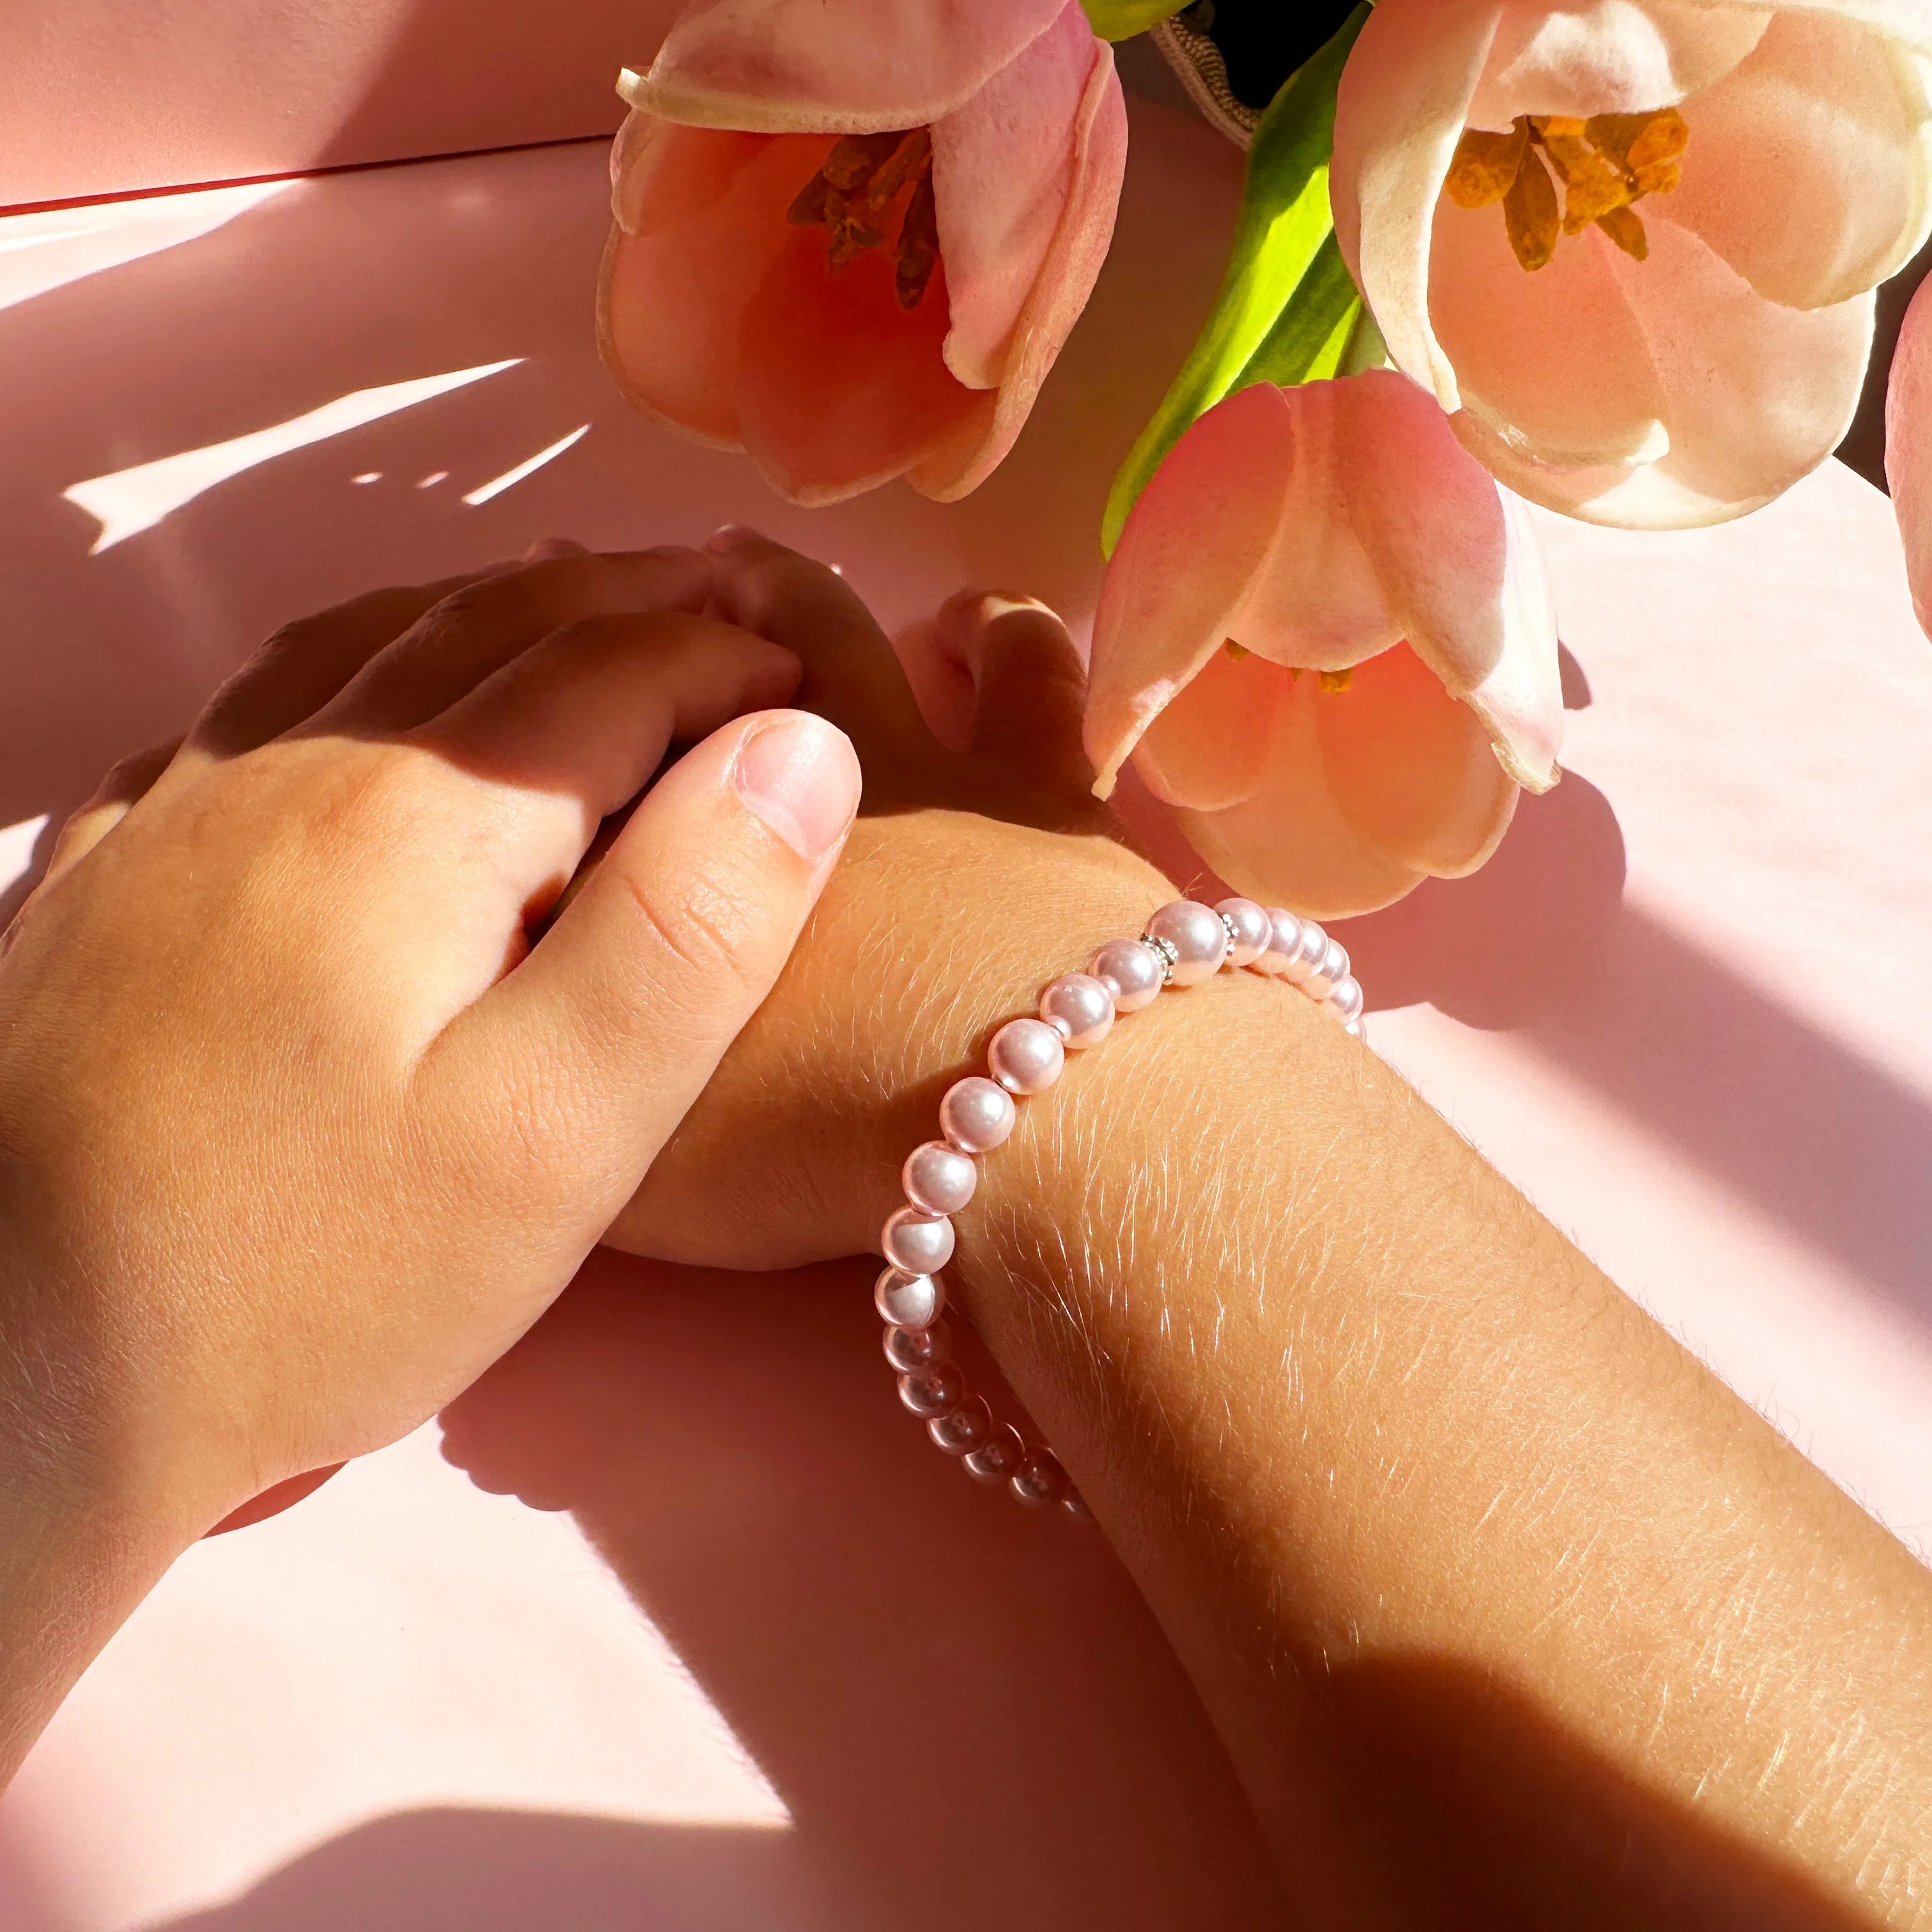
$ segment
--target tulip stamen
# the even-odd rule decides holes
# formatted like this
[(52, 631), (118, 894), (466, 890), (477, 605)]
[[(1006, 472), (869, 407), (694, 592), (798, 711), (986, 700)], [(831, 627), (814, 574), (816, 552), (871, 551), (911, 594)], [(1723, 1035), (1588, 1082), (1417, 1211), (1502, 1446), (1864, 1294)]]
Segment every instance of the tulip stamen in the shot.
[(867, 250), (885, 247), (884, 220), (892, 203), (910, 188), (894, 248), (896, 294), (901, 308), (910, 310), (922, 300), (938, 261), (936, 207), (932, 178), (932, 145), (929, 130), (922, 127), (910, 130), (843, 137), (790, 206), (787, 219), (794, 225), (825, 227), (829, 234), (826, 258), (829, 268), (840, 270)]
[[(1647, 256), (1647, 236), (1632, 205), (1647, 194), (1671, 192), (1680, 184), (1688, 128), (1676, 108), (1668, 107), (1648, 112), (1590, 116), (1521, 116), (1508, 130), (1465, 130), (1444, 182), (1444, 191), (1456, 206), (1474, 210), (1502, 201), (1510, 244), (1523, 268), (1533, 272), (1552, 258), (1560, 233), (1574, 236), (1593, 224), (1622, 250), (1640, 261)], [(1556, 182), (1562, 183), (1564, 194), (1559, 215)]]
[[(1318, 691), (1324, 694), (1337, 694), (1346, 692), (1351, 687), (1353, 675), (1352, 668), (1340, 670), (1322, 670), (1317, 672)], [(1231, 661), (1239, 662), (1254, 655), (1251, 650), (1230, 637), (1224, 639), (1222, 648)], [(1298, 682), (1307, 668), (1289, 665), (1287, 668), (1292, 682)]]

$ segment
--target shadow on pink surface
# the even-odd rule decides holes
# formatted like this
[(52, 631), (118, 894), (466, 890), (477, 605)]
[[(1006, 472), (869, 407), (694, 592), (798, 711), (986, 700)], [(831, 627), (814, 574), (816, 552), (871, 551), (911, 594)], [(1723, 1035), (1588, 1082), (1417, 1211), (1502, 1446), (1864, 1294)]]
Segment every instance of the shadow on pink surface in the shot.
[[(1255, 1826), (1190, 1686), (1134, 1587), (1098, 1534), (1022, 1510), (938, 1454), (897, 1403), (870, 1303), (870, 1263), (752, 1277), (662, 1268), (600, 1252), (547, 1319), (446, 1414), (445, 1454), (484, 1487), (570, 1512), (692, 1673), (790, 1811), (800, 1858), (880, 1924), (945, 1928), (1243, 1927), (1279, 1922), (1280, 1906)], [(960, 1352), (1004, 1413), (1016, 1408), (967, 1334)]]
[(758, 1925), (764, 1932), (854, 1932), (892, 1922), (821, 1906), (810, 1856), (788, 1832), (702, 1826), (652, 1825), (622, 1820), (504, 1810), (446, 1808), (398, 1813), (346, 1833), (276, 1871), (232, 1903), (170, 1921), (151, 1932), (693, 1932), (698, 1928)]
[(1932, 1314), (1932, 1112), (1918, 1094), (1703, 952), (1652, 914), (1623, 902), (1624, 844), (1609, 800), (1574, 772), (1544, 798), (1525, 798), (1502, 849), (1484, 870), (1463, 881), (1430, 881), (1384, 912), (1336, 925), (1368, 990), (1371, 1010), (1426, 1001), (1468, 1026), (1514, 1032), (1564, 1075), (1590, 1088), (1770, 1219), (1832, 1257), (1893, 1306), (1928, 1324)]
[[(848, 1926), (1216, 1928), (1283, 1922), (1248, 1814), (1172, 1653), (1098, 1534), (1020, 1514), (935, 1456), (894, 1402), (866, 1301), (865, 1270), (842, 1264), (789, 1277), (723, 1277), (598, 1256), (550, 1314), (446, 1417), (446, 1454), (487, 1487), (572, 1513), (746, 1744), (792, 1814), (788, 1851), (759, 1848)], [(1372, 1654), (1296, 1657), (1341, 1863), (1428, 1891), (1454, 1924), (1555, 1924), (1579, 1862), (1597, 1874), (1583, 1927), (1750, 1924), (1839, 1931), (1853, 1922), (1808, 1887), (1607, 1768), (1540, 1712), (1447, 1662)], [(185, 1923), (206, 1932), (307, 1925), (306, 1918), (250, 1914), (251, 1903)], [(649, 1876), (661, 1833), (607, 1842)], [(462, 1844), (459, 1826), (406, 1820), (416, 1844)], [(1549, 1842), (1550, 1788), (1565, 1793), (1566, 1843)], [(316, 1856), (353, 1880), (348, 1839)]]

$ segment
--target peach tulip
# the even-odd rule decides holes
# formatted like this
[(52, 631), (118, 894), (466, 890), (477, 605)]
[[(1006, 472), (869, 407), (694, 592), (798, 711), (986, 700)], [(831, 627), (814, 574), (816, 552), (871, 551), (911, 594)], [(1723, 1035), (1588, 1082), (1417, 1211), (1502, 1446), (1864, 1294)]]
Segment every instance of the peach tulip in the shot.
[(1874, 288), (1912, 256), (1932, 224), (1932, 10), (1918, 0), (1379, 0), (1353, 50), (1339, 93), (1331, 186), (1339, 242), (1398, 367), (1432, 388), (1464, 442), (1506, 484), (1532, 500), (1590, 521), (1646, 529), (1707, 525), (1761, 506), (1818, 464), (1840, 440), (1855, 409), (1870, 343)]
[(606, 362), (637, 407), (696, 441), (748, 452), (776, 490), (803, 505), (833, 502), (904, 474), (927, 496), (950, 501), (974, 489), (1006, 455), (1092, 287), (1111, 236), (1124, 163), (1126, 118), (1110, 49), (1093, 33), (1078, 0), (697, 0), (675, 26), (647, 75), (626, 75), (622, 90), (633, 106), (613, 153), (614, 227), (599, 293), (600, 334)]
[(1130, 754), (1149, 788), (1172, 806), (1194, 848), (1239, 890), (1322, 918), (1367, 911), (1400, 897), (1426, 876), (1456, 877), (1479, 867), (1504, 835), (1520, 788), (1542, 792), (1556, 782), (1562, 716), (1556, 622), (1540, 554), (1526, 508), (1464, 451), (1433, 399), (1403, 375), (1382, 370), (1284, 390), (1263, 382), (1240, 391), (1202, 417), (1175, 446), (1136, 505), (1107, 572), (1095, 622), (1084, 740), (1105, 797)]
[(1886, 398), (1885, 464), (1888, 484), (1903, 540), (1912, 602), (1921, 627), (1932, 637), (1932, 279), (1921, 282), (1904, 316), (1890, 367)]

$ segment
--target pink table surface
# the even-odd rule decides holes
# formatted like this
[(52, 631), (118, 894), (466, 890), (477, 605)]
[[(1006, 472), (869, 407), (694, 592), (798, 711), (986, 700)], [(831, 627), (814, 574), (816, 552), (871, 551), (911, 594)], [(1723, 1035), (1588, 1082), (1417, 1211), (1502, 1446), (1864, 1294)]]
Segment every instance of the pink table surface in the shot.
[[(86, 1676), (0, 1808), (0, 1924), (8, 1932), (533, 1928), (1244, 1928), (1280, 1922), (1252, 1828), (1186, 1682), (1102, 1544), (1021, 1516), (956, 1478), (892, 1409), (860, 1287), (837, 1269), (737, 1292), (602, 1260), (452, 1425), (452, 1450), (502, 1495), (484, 1495), (442, 1458), (432, 1430), (356, 1466), (290, 1515), (191, 1551)], [(1521, 818), (1486, 872), (1352, 926), (1378, 1048), (1645, 1304), (1908, 1540), (1932, 1531), (1932, 997), (1931, 651), (1914, 626), (1885, 500), (1834, 464), (1758, 518), (1718, 531), (1643, 538), (1544, 520), (1572, 658), (1570, 777)], [(1030, 588), (1084, 622), (1099, 577), (1094, 534), (1110, 469), (1181, 353), (1216, 279), (1238, 184), (1238, 158), (1198, 125), (1139, 102), (1120, 238), (1098, 292), (1012, 461), (965, 505), (940, 508), (898, 489), (812, 514), (776, 503), (737, 459), (686, 448), (628, 413), (596, 364), (587, 298), (604, 224), (600, 148), (588, 143), (0, 223), (0, 909), (14, 902), (58, 821), (114, 756), (181, 724), (217, 678), (280, 619), (376, 583), (452, 572), (560, 531), (601, 545), (698, 538), (725, 520), (752, 521), (836, 562), (895, 626), (968, 582)]]
[(9, 0), (0, 10), (0, 208), (583, 136), (614, 130), (624, 111), (614, 91), (619, 68), (647, 66), (679, 4), (674, 0)]

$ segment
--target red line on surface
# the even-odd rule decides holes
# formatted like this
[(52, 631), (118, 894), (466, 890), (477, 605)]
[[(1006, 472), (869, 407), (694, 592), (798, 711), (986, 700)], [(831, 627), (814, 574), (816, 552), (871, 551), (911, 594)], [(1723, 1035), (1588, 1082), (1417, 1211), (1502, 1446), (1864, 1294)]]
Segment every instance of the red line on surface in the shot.
[(526, 151), (532, 148), (610, 141), (615, 130), (587, 135), (506, 144), (496, 146), (317, 166), (307, 168), (112, 191), (62, 199), (0, 204), (0, 218), (111, 204), (282, 181), (296, 181), (345, 173)]

